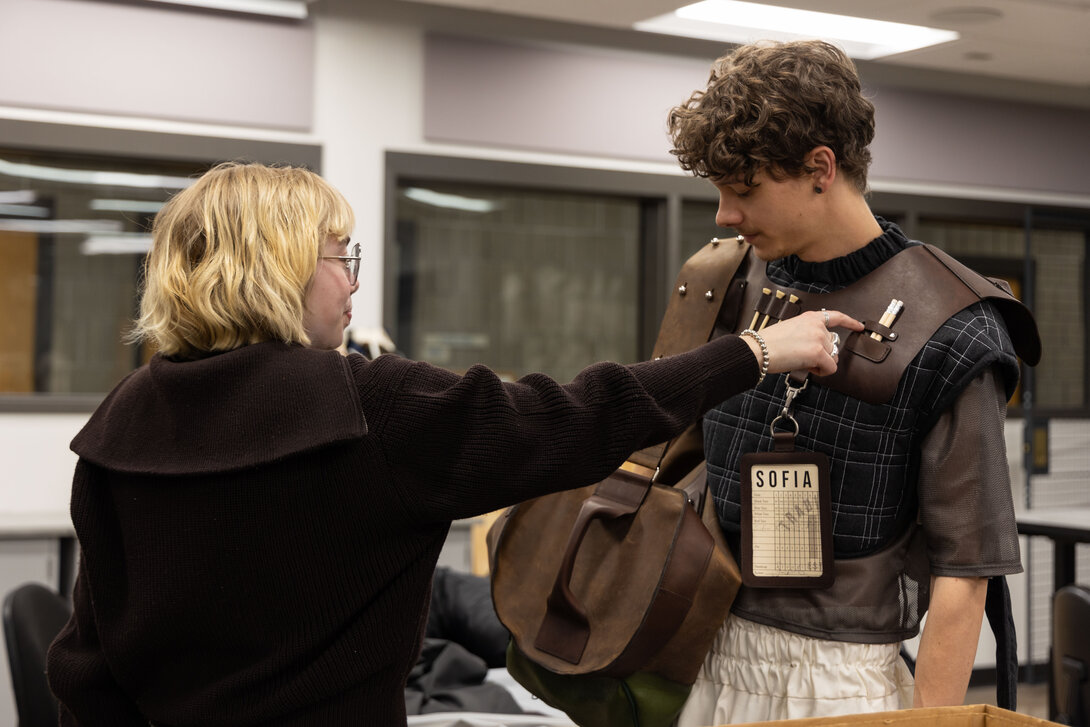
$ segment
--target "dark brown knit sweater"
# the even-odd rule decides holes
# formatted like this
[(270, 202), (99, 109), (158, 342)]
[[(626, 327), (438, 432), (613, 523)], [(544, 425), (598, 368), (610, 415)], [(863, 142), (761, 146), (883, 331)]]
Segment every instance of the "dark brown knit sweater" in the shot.
[(50, 650), (47, 676), (62, 705), (62, 725), (104, 726), (405, 725), (403, 686), (420, 646), (433, 570), (451, 522), (567, 487), (583, 486), (603, 478), (636, 449), (670, 438), (715, 404), (757, 382), (757, 362), (744, 342), (728, 336), (693, 352), (637, 365), (595, 364), (566, 386), (538, 374), (507, 385), (482, 366), (461, 375), (388, 355), (375, 360), (267, 342), (185, 363), (156, 357), (113, 390), (71, 445), (78, 457), (70, 509), (83, 552), (74, 597), (75, 614)]

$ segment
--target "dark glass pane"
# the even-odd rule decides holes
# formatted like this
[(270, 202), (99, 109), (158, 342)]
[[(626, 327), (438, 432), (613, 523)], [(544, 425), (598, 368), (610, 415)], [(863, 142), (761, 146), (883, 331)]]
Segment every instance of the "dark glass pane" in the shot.
[(0, 292), (0, 303), (5, 311), (0, 328), (0, 393), (99, 393), (107, 391), (146, 357), (146, 353), (121, 341), (136, 311), (141, 261), (150, 244), (150, 221), (165, 199), (191, 183), (191, 176), (202, 171), (195, 165), (0, 150)]
[[(1084, 231), (1034, 228), (1031, 249), (1035, 315), (1042, 340), (1044, 354), (1035, 372), (1034, 386), (1036, 407), (1070, 409), (1087, 407), (1085, 386), (1086, 346), (1085, 262), (1086, 240)], [(1022, 297), (1026, 288), (1024, 277), (1025, 232), (1022, 226), (976, 223), (963, 223), (941, 220), (923, 220), (920, 225), (920, 237), (949, 252), (984, 275), (1002, 278), (1010, 284), (1016, 296)]]
[(604, 359), (629, 363), (638, 359), (639, 289), (639, 204), (633, 199), (452, 184), (404, 184), (399, 187), (396, 243), (387, 268), (396, 272), (396, 345), (409, 356), (459, 371), (481, 362), (512, 379), (537, 370), (566, 381), (589, 363)]

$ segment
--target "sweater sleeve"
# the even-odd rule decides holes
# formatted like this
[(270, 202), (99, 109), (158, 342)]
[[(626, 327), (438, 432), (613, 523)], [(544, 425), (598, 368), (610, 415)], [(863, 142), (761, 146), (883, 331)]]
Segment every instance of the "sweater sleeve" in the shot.
[(49, 686), (60, 702), (59, 724), (63, 727), (147, 727), (148, 723), (112, 676), (100, 643), (95, 622), (92, 598), (86, 582), (86, 574), (81, 564), (73, 594), (73, 616), (54, 641), (48, 653), (47, 674)]
[(565, 386), (541, 374), (532, 374), (512, 383), (504, 383), (488, 368), (475, 365), (463, 377), (423, 363), (411, 364), (386, 415), (374, 425), (390, 466), (408, 483), (401, 493), (409, 507), (426, 519), (444, 520), (473, 516), (550, 492), (589, 485), (604, 478), (635, 450), (676, 436), (711, 407), (756, 383), (759, 367), (749, 347), (735, 336), (721, 337), (695, 350), (655, 361), (625, 366), (613, 363), (593, 364)]

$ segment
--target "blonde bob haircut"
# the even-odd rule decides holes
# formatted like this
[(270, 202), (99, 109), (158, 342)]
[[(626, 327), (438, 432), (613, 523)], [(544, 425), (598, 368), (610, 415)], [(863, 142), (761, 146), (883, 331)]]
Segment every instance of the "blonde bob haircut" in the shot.
[(341, 194), (318, 175), (306, 169), (229, 162), (217, 165), (167, 202), (154, 219), (152, 246), (145, 263), (145, 280), (139, 317), (129, 339), (148, 342), (166, 356), (191, 357), (207, 352), (228, 351), (253, 343), (272, 340), (309, 345), (303, 322), (305, 296), (328, 236), (345, 239), (355, 225), (352, 210)]

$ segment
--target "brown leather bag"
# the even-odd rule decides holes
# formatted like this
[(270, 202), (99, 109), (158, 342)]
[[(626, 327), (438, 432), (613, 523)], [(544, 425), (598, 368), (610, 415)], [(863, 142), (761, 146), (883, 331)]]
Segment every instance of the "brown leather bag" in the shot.
[(674, 487), (651, 483), (649, 476), (622, 468), (599, 484), (542, 497), (511, 508), (495, 523), (490, 534), (493, 597), (499, 617), (524, 655), (557, 674), (599, 674), (624, 677), (637, 671), (651, 671), (679, 682), (692, 684), (712, 638), (725, 617), (740, 582), (738, 568), (724, 542), (713, 505), (705, 506), (706, 474), (703, 461)]
[(714, 638), (728, 612), (741, 582), (740, 571), (723, 538), (714, 506), (707, 501), (706, 469), (702, 460), (675, 487), (651, 482), (650, 470), (621, 468), (599, 484), (546, 496), (509, 508), (488, 532), (493, 599), (499, 619), (511, 633), (507, 665), (512, 676), (543, 701), (566, 712), (575, 723), (587, 727), (668, 727), (679, 713)]
[[(692, 428), (663, 451), (662, 447), (636, 452), (625, 465), (599, 484), (541, 497), (509, 508), (493, 525), (488, 535), (493, 601), (500, 620), (512, 635), (507, 669), (532, 692), (582, 725), (669, 725), (681, 707), (741, 583), (740, 571), (722, 536), (714, 506), (708, 502), (705, 465), (698, 430)], [(708, 340), (725, 290), (748, 246), (732, 241), (711, 245), (687, 263), (677, 282), (686, 289), (672, 298), (655, 349), (655, 357), (684, 351)]]

